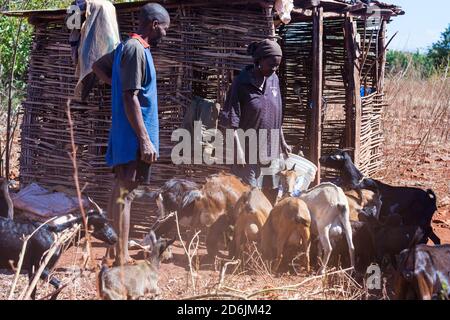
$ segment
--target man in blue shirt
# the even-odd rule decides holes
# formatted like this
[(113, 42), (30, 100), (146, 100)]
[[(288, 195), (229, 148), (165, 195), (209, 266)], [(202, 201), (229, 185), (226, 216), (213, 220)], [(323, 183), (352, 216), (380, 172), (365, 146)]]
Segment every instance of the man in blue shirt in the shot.
[(170, 17), (166, 9), (157, 3), (151, 3), (142, 7), (139, 18), (139, 31), (130, 35), (129, 39), (122, 43), (112, 52), (99, 59), (93, 66), (94, 73), (102, 80), (112, 86), (112, 121), (106, 158), (107, 164), (112, 167), (115, 177), (112, 193), (108, 208), (108, 213), (113, 220), (116, 231), (120, 235), (115, 250), (111, 247), (106, 254), (115, 260), (115, 264), (120, 265), (132, 262), (128, 252), (128, 244), (130, 221), (130, 209), (134, 196), (133, 190), (142, 184), (149, 184), (151, 164), (157, 160), (159, 149), (159, 128), (157, 98), (156, 75), (150, 48), (157, 46), (158, 42), (165, 36), (170, 24)]

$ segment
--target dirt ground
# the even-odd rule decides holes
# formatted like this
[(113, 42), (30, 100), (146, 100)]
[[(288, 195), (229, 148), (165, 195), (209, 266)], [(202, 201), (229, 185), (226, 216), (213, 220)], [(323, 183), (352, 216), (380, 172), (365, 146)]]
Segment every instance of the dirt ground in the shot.
[[(450, 93), (448, 79), (444, 83), (430, 82), (408, 82), (398, 83), (391, 80), (388, 97), (391, 104), (386, 110), (384, 117), (385, 140), (384, 149), (385, 168), (375, 177), (389, 184), (433, 189), (438, 198), (438, 210), (433, 219), (433, 228), (444, 243), (450, 243), (450, 138), (449, 129)], [(382, 274), (386, 282), (382, 290), (367, 291), (360, 281), (356, 281), (345, 273), (338, 273), (323, 279), (301, 271), (296, 274), (287, 274), (277, 277), (271, 275), (258, 264), (256, 257), (249, 272), (243, 273), (239, 268), (232, 270), (234, 266), (228, 266), (226, 274), (221, 282), (222, 261), (204, 265), (202, 257), (205, 253), (205, 248), (200, 244), (198, 254), (200, 262), (194, 258), (193, 267), (194, 271), (190, 273), (188, 260), (179, 241), (174, 244), (172, 261), (161, 263), (159, 286), (162, 292), (158, 299), (180, 299), (207, 294), (219, 299), (246, 297), (254, 299), (387, 299), (393, 298), (392, 283), (392, 273)], [(58, 299), (97, 299), (96, 274), (91, 267), (73, 280), (70, 279), (77, 275), (83, 255), (83, 247), (73, 247), (64, 254), (55, 271), (55, 276), (71, 284), (61, 292)], [(5, 271), (0, 274), (0, 299), (6, 299), (8, 295), (14, 275), (10, 272)], [(94, 263), (100, 265), (105, 249), (99, 242), (93, 242), (93, 252)], [(53, 290), (49, 284), (40, 284), (37, 297), (43, 297)], [(20, 276), (14, 297), (17, 297), (26, 284), (26, 275)], [(132, 251), (134, 259), (142, 259), (137, 251)], [(192, 284), (192, 277), (196, 283), (195, 290)], [(154, 298), (149, 296), (143, 299)]]

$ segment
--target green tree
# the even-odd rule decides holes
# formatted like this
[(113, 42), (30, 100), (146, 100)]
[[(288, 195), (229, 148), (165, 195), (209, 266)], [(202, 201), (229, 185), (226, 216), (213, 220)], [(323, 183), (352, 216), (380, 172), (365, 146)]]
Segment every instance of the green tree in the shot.
[[(12, 68), (14, 67), (14, 80), (13, 85), (15, 98), (20, 100), (23, 95), (25, 88), (27, 67), (32, 38), (33, 27), (24, 19), (0, 15), (0, 103), (3, 108), (9, 83), (9, 79)], [(0, 11), (28, 10), (58, 8), (65, 8), (72, 1), (68, 0), (16, 0), (12, 1), (8, 0), (0, 0)], [(13, 61), (14, 51), (16, 49), (16, 62)]]
[(416, 72), (418, 76), (423, 77), (428, 77), (432, 75), (435, 71), (435, 69), (430, 58), (425, 54), (421, 53), (418, 51), (414, 53), (398, 51), (394, 50), (389, 50), (387, 53), (387, 69), (388, 73), (394, 74), (406, 70), (408, 67), (410, 71)]
[(429, 50), (428, 55), (432, 62), (434, 66), (438, 69), (447, 67), (450, 62), (450, 23), (445, 31), (441, 35), (441, 37), (439, 41), (433, 44)]

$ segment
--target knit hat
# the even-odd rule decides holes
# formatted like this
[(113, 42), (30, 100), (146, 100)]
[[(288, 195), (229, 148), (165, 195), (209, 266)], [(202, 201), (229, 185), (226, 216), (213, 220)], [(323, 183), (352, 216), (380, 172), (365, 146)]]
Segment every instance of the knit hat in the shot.
[(257, 42), (253, 42), (249, 45), (247, 49), (247, 53), (252, 56), (255, 60), (258, 60), (265, 57), (272, 56), (282, 56), (282, 52), (281, 48), (276, 41), (268, 39), (267, 39)]

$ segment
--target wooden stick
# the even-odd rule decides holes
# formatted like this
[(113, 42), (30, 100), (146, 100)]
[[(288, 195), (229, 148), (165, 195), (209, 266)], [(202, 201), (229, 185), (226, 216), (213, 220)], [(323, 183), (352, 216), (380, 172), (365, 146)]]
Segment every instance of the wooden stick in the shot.
[(386, 45), (376, 58), (377, 59), (373, 62), (372, 63), (369, 69), (366, 73), (363, 79), (363, 81), (365, 81), (370, 73), (372, 69), (375, 64), (376, 60), (380, 59), (381, 55), (384, 54), (385, 54), (385, 52), (389, 46), (391, 42), (395, 37), (398, 33), (398, 30), (390, 39)]
[(314, 7), (313, 12), (313, 57), (312, 102), (313, 106), (312, 113), (312, 120), (313, 118), (311, 129), (312, 142), (311, 147), (311, 160), (318, 168), (314, 183), (316, 185), (320, 183), (320, 178), (321, 174), (320, 169), (321, 144), (322, 140), (321, 135), (322, 128), (321, 130), (322, 123), (321, 119), (322, 107), (323, 56), (323, 7)]
[(224, 281), (226, 270), (229, 264), (230, 265), (235, 265), (240, 263), (240, 260), (233, 260), (235, 261), (230, 261), (225, 263), (223, 266), (221, 271), (220, 274), (218, 285), (218, 290), (220, 290), (222, 286), (223, 281)]

